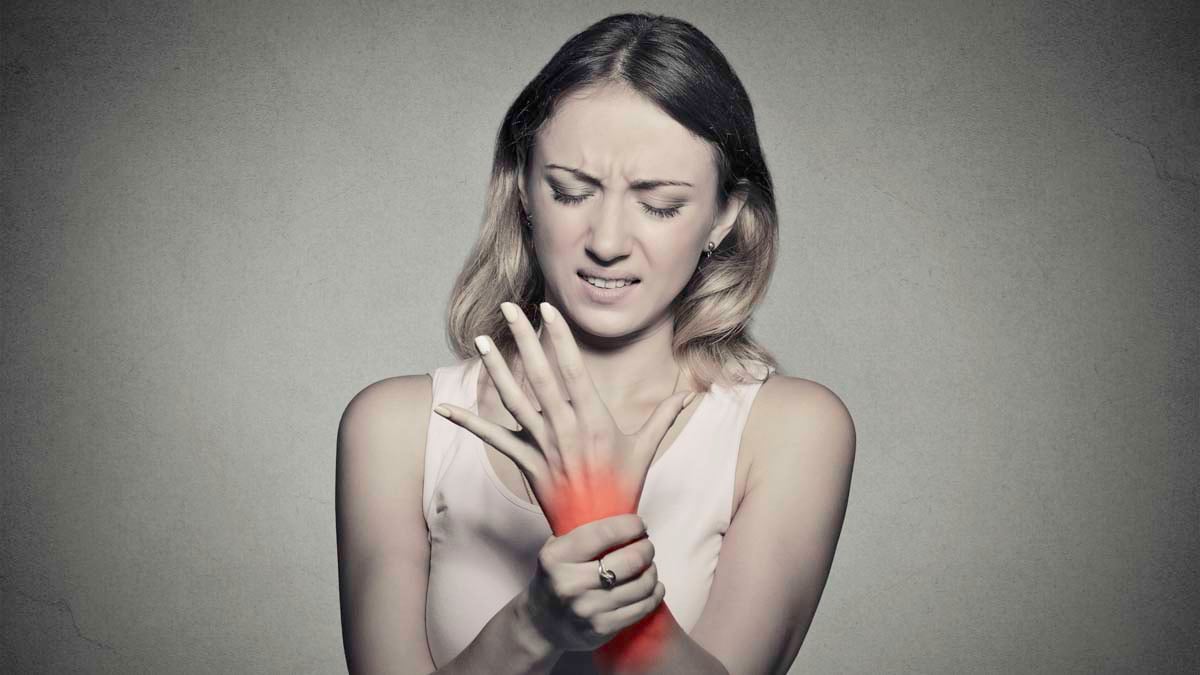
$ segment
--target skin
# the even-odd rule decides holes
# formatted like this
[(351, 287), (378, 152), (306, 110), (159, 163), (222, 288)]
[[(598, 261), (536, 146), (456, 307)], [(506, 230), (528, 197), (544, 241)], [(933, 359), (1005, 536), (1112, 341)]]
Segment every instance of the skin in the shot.
[[(520, 181), (521, 198), (533, 222), (533, 243), (546, 285), (546, 301), (561, 311), (578, 342), (583, 365), (592, 376), (597, 392), (622, 421), (645, 421), (649, 410), (670, 393), (678, 373), (671, 350), (672, 324), (669, 305), (693, 275), (707, 242), (720, 243), (731, 229), (744, 201), (731, 198), (723, 212), (717, 206), (717, 173), (710, 146), (638, 94), (620, 85), (582, 91), (564, 101), (536, 139), (527, 174)], [(577, 272), (584, 266), (641, 278), (630, 298), (614, 305), (601, 305), (589, 300)], [(668, 180), (692, 184), (659, 186), (649, 190), (632, 190), (630, 184), (640, 179)], [(577, 169), (602, 182), (594, 186), (576, 174), (549, 165)], [(584, 199), (576, 203), (562, 203), (555, 194)], [(542, 336), (543, 347), (550, 346), (549, 336)], [(553, 367), (555, 354), (547, 354)]]
[[(692, 276), (707, 243), (719, 244), (730, 231), (744, 200), (732, 196), (722, 211), (717, 203), (717, 171), (710, 146), (640, 95), (621, 84), (585, 89), (563, 100), (536, 139), (526, 174), (519, 179), (520, 196), (533, 224), (533, 243), (546, 285), (546, 300), (561, 312), (579, 349), (579, 358), (619, 430), (640, 429), (661, 402), (676, 391), (695, 391), (693, 383), (682, 379), (672, 353), (673, 321), (668, 307)], [(598, 304), (589, 299), (576, 273), (585, 267), (641, 279), (630, 297), (615, 305)], [(478, 382), (480, 417), (513, 429), (519, 422), (501, 401), (489, 367)], [(489, 442), (487, 450), (497, 476), (519, 496), (526, 492), (518, 467)], [(542, 409), (538, 395), (527, 384), (523, 359), (519, 357), (509, 366), (535, 408)], [(550, 372), (559, 373), (551, 333), (542, 331), (539, 344)], [(686, 410), (671, 427), (652, 461), (656, 461), (691, 417)], [(689, 185), (664, 185), (646, 189), (632, 189), (638, 180), (660, 180)]]
[[(502, 307), (520, 351), (511, 369), (483, 335), (478, 340), (487, 376), (480, 388), (480, 415), (450, 405), (448, 418), (483, 439), (496, 466), (507, 459), (527, 480), (558, 535), (591, 518), (635, 510), (648, 469), (686, 422), (683, 411), (691, 385), (672, 395), (677, 368), (673, 358), (671, 302), (689, 281), (706, 242), (719, 242), (728, 234), (743, 203), (738, 197), (718, 208), (716, 167), (709, 147), (643, 97), (621, 86), (608, 86), (568, 98), (539, 136), (520, 195), (533, 222), (533, 239), (548, 291), (541, 309), (545, 327), (539, 334), (514, 306)], [(781, 663), (785, 672), (806, 633), (830, 567), (845, 510), (854, 450), (853, 422), (839, 399), (820, 383), (776, 375), (763, 386), (746, 429), (735, 482), (735, 521), (726, 537), (716, 582), (694, 635), (707, 637), (711, 651), (697, 638), (677, 636), (677, 654), (714, 654), (729, 672), (766, 672)], [(631, 295), (615, 305), (590, 301), (577, 275), (583, 266), (642, 279)], [(761, 554), (771, 552), (808, 566), (763, 577)], [(727, 579), (751, 574), (763, 605), (748, 604)], [(732, 615), (747, 614), (741, 630), (760, 625), (761, 631), (738, 644)], [(651, 179), (690, 183), (642, 190), (632, 184)], [(562, 504), (582, 494), (594, 512), (586, 514)], [(788, 505), (805, 508), (809, 518), (795, 535), (796, 513)], [(752, 484), (757, 490), (750, 516), (741, 507)], [(776, 608), (776, 613), (747, 611), (755, 607)], [(808, 493), (795, 492), (807, 481)], [(751, 474), (756, 457), (761, 470)]]
[[(691, 276), (707, 241), (719, 242), (730, 230), (742, 203), (734, 198), (725, 210), (716, 208), (716, 169), (708, 146), (643, 98), (618, 87), (586, 92), (565, 102), (540, 134), (520, 193), (534, 224), (533, 238), (547, 286), (547, 300), (561, 315), (537, 335), (522, 317), (509, 323), (521, 352), (511, 364), (486, 356), (479, 386), (479, 416), (449, 404), (450, 420), (482, 438), (499, 477), (516, 494), (522, 494), (521, 470), (529, 477), (550, 519), (552, 496), (572, 485), (587, 487), (593, 467), (606, 467), (620, 499), (635, 501), (646, 471), (670, 446), (690, 413), (679, 406), (694, 384), (681, 380), (678, 395), (670, 394), (678, 371), (672, 358), (670, 302)], [(662, 625), (663, 650), (648, 673), (786, 673), (807, 634), (828, 575), (844, 517), (855, 452), (855, 427), (841, 399), (817, 382), (775, 374), (762, 385), (744, 427), (735, 476), (733, 512), (707, 602), (689, 634), (672, 621)], [(348, 406), (339, 429), (338, 489), (339, 547), (347, 652), (357, 663), (427, 673), (433, 665), (425, 648), (424, 607), (429, 548), (420, 507), (423, 446), (431, 400), (427, 375), (383, 379), (361, 391)], [(593, 305), (580, 293), (575, 271), (585, 266), (617, 270), (643, 279), (631, 297), (616, 305)], [(500, 614), (480, 633), (477, 664), (525, 642), (525, 633), (508, 631), (522, 621), (500, 621)], [(648, 178), (682, 180), (693, 185), (636, 192), (629, 183)], [(564, 192), (585, 198), (574, 205), (555, 201), (550, 179)], [(601, 183), (593, 186), (547, 163), (580, 169)], [(668, 208), (684, 201), (675, 218), (657, 218), (644, 208)], [(628, 546), (603, 558), (613, 568)], [(591, 585), (596, 567), (580, 564)], [(526, 650), (539, 659), (541, 646)]]

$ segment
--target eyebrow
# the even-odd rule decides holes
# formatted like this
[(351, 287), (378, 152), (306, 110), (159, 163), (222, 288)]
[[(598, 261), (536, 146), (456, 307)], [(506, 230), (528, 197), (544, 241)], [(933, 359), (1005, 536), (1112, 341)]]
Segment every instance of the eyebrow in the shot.
[[(695, 187), (690, 183), (682, 181), (654, 179), (645, 179), (641, 180), (636, 180), (630, 183), (631, 190), (640, 191), (651, 190), (658, 187), (665, 186), (678, 186)], [(599, 187), (603, 187), (602, 181), (578, 169), (550, 163), (545, 165), (545, 169), (557, 169), (569, 172), (579, 179), (585, 182)]]

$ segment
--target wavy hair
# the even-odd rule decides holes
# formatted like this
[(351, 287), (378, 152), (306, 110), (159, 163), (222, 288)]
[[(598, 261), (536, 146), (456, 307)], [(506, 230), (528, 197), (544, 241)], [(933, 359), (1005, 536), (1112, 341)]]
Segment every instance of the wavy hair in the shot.
[(778, 244), (778, 222), (772, 182), (759, 141), (750, 99), (726, 58), (706, 35), (686, 21), (654, 14), (630, 13), (607, 16), (568, 39), (510, 105), (497, 134), (483, 220), (478, 238), (456, 280), (447, 310), (447, 333), (452, 351), (462, 360), (475, 356), (473, 337), (487, 333), (507, 360), (519, 351), (497, 308), (505, 300), (520, 306), (535, 328), (541, 326), (537, 304), (544, 300), (544, 279), (536, 260), (518, 189), (518, 177), (526, 171), (536, 136), (563, 97), (591, 86), (619, 84), (631, 87), (693, 133), (710, 142), (718, 174), (718, 207), (724, 207), (733, 194), (746, 199), (730, 233), (701, 264), (672, 304), (674, 329), (673, 354), (703, 392), (713, 384), (765, 380), (769, 369), (778, 369), (777, 359), (751, 336), (749, 326), (754, 306), (765, 296), (774, 267)]

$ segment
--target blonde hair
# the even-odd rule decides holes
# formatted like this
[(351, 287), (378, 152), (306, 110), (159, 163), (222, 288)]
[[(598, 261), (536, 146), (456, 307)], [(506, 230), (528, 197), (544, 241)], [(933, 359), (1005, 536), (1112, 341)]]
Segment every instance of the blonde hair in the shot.
[(700, 391), (708, 391), (713, 383), (724, 385), (764, 380), (779, 364), (772, 354), (752, 337), (749, 328), (753, 309), (765, 296), (775, 264), (778, 244), (778, 224), (771, 179), (759, 145), (749, 98), (720, 51), (694, 26), (678, 19), (648, 14), (622, 14), (605, 18), (569, 39), (513, 102), (499, 130), (480, 233), (457, 278), (448, 305), (446, 324), (450, 349), (460, 360), (475, 357), (474, 336), (488, 335), (509, 362), (518, 351), (499, 309), (500, 302), (514, 302), (538, 329), (541, 323), (537, 305), (544, 300), (545, 281), (537, 262), (518, 188), (518, 176), (524, 175), (536, 135), (562, 97), (591, 84), (616, 81), (630, 86), (713, 146), (718, 175), (718, 206), (723, 207), (734, 192), (745, 201), (732, 229), (709, 258), (704, 259), (673, 303), (673, 356)]

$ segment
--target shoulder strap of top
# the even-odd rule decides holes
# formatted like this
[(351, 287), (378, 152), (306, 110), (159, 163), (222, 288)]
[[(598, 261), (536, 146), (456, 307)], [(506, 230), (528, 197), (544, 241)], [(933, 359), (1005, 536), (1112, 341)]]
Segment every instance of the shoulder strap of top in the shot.
[(716, 451), (711, 461), (710, 476), (711, 485), (716, 489), (717, 503), (723, 505), (716, 516), (719, 520), (718, 529), (722, 534), (728, 529), (733, 517), (732, 505), (735, 488), (736, 466), (741, 450), (741, 443), (752, 406), (767, 377), (776, 371), (772, 366), (766, 366), (765, 371), (756, 372), (754, 376), (764, 378), (725, 386), (714, 384), (712, 390), (715, 395), (714, 406), (710, 419), (703, 421), (707, 425), (703, 431)]
[(434, 491), (450, 464), (454, 454), (460, 444), (455, 441), (461, 428), (432, 411), (432, 407), (443, 401), (468, 409), (475, 404), (477, 371), (476, 365), (482, 361), (476, 358), (459, 361), (451, 365), (437, 368), (430, 372), (432, 379), (432, 399), (424, 458), (422, 504), (428, 520)]

